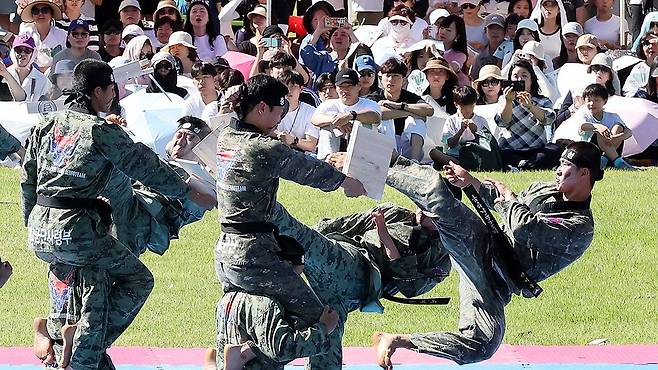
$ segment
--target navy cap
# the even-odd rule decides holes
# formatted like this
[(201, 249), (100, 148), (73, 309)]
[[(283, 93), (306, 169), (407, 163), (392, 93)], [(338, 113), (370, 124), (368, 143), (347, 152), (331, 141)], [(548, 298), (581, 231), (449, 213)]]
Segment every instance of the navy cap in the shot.
[(344, 83), (348, 83), (352, 85), (358, 85), (359, 83), (359, 75), (355, 70), (351, 69), (347, 69), (341, 71), (337, 73), (335, 80), (335, 85), (338, 86)]
[(378, 71), (377, 70), (377, 66), (372, 56), (365, 54), (367, 55), (361, 55), (356, 58), (354, 64), (355, 62), (355, 69), (359, 72), (363, 71), (364, 70), (370, 70), (374, 72)]
[(82, 19), (76, 19), (71, 21), (69, 25), (68, 32), (70, 33), (76, 29), (79, 28), (84, 28), (88, 33), (90, 30), (90, 24), (86, 21)]

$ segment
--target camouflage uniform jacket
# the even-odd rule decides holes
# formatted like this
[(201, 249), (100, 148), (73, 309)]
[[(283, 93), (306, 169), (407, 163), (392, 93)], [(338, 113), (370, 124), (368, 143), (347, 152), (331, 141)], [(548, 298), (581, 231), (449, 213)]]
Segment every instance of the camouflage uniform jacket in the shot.
[(115, 168), (132, 178), (140, 181), (168, 196), (179, 198), (187, 195), (188, 187), (174, 171), (166, 165), (146, 146), (132, 141), (121, 127), (109, 123), (92, 115), (67, 110), (46, 116), (33, 130), (24, 163), (21, 186), (22, 186), (24, 219), (29, 228), (28, 245), (33, 251), (54, 253), (61, 262), (77, 265), (90, 264), (102, 254), (109, 236), (97, 213), (86, 209), (59, 209), (36, 205), (38, 195), (62, 198), (95, 199), (103, 192)]
[[(449, 275), (451, 264), (448, 252), (444, 249), (437, 232), (430, 233), (415, 224), (415, 214), (406, 209), (390, 204), (384, 204), (368, 212), (350, 215), (320, 222), (316, 227), (319, 232), (334, 240), (340, 241), (343, 246), (356, 248), (368, 259), (371, 270), (371, 283), (366, 304), (380, 299), (384, 293), (393, 295), (399, 292), (409, 298), (418, 296), (428, 292)], [(393, 261), (389, 260), (379, 238), (371, 213), (376, 210), (383, 211), (387, 228), (401, 256)]]
[(593, 241), (594, 223), (589, 200), (583, 202), (563, 201), (562, 193), (558, 192), (555, 183), (537, 182), (521, 193), (514, 201), (494, 203), (499, 194), (493, 187), (481, 186), (480, 194), (489, 207), (497, 211), (502, 217), (504, 230), (512, 242), (513, 247), (522, 266), (532, 279), (541, 281), (555, 274), (579, 258)]
[(21, 143), (0, 125), (0, 160), (4, 160), (9, 154), (17, 152), (21, 147)]

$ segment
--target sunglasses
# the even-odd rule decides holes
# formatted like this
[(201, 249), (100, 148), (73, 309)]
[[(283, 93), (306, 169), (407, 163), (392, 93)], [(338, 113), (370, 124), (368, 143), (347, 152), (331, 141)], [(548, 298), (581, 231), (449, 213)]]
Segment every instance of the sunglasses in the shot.
[(373, 77), (375, 73), (369, 70), (366, 70), (359, 72), (360, 77)]
[(465, 4), (464, 4), (460, 6), (462, 10), (467, 9), (474, 9), (478, 6), (477, 5), (469, 3)]
[(140, 60), (148, 59), (149, 61), (154, 55), (154, 53), (149, 53), (143, 54), (145, 53), (140, 53)]
[(166, 62), (159, 62), (155, 67), (156, 70), (166, 70), (168, 71), (172, 69), (173, 67), (170, 63)]
[(107, 36), (114, 35), (121, 35), (122, 31), (118, 30), (109, 30), (102, 33), (105, 35), (109, 35)]
[(497, 86), (500, 84), (500, 81), (496, 79), (487, 79), (481, 82), (480, 83), (480, 84), (482, 87)]
[(20, 47), (15, 47), (14, 50), (16, 54), (21, 54), (28, 55), (32, 53), (33, 51), (33, 49), (26, 47), (18, 46)]
[(158, 12), (159, 14), (168, 15), (175, 15), (176, 13), (175, 9), (167, 7), (167, 8), (160, 9)]
[(593, 65), (595, 66), (591, 66), (591, 71), (592, 73), (605, 72), (611, 72), (611, 71), (608, 67), (599, 65)]
[(74, 38), (78, 39), (85, 38), (89, 36), (89, 33), (87, 32), (72, 32), (71, 34), (73, 37)]
[(34, 7), (31, 10), (31, 14), (34, 16), (36, 16), (40, 14), (48, 14), (52, 11), (51, 10), (50, 6), (46, 6), (42, 7), (38, 7), (40, 8)]
[(391, 25), (404, 25), (408, 23), (406, 21), (398, 20), (394, 20), (390, 21)]

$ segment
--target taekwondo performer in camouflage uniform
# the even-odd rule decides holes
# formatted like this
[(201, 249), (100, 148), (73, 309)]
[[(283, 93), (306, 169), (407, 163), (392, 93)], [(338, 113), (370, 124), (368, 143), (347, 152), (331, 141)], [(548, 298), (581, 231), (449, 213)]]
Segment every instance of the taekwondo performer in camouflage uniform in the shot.
[(291, 149), (283, 143), (268, 136), (285, 114), (287, 87), (270, 76), (256, 75), (240, 87), (240, 103), (236, 110), (240, 120), (221, 132), (218, 139), (217, 158), (217, 195), (222, 231), (215, 250), (216, 269), (225, 291), (240, 290), (250, 293), (270, 296), (281, 304), (289, 315), (297, 318), (296, 327), (305, 328), (316, 324), (323, 310), (323, 306), (311, 289), (286, 263), (280, 261), (276, 254), (279, 250), (276, 239), (277, 231), (271, 220), (280, 177), (329, 192), (343, 186), (346, 195), (351, 197), (366, 194), (363, 186), (359, 181), (345, 175), (330, 165)]
[[(342, 364), (342, 337), (348, 313), (360, 309), (366, 312), (383, 312), (383, 307), (379, 301), (385, 294), (393, 295), (400, 292), (407, 297), (414, 297), (426, 293), (450, 273), (450, 260), (448, 254), (442, 246), (435, 225), (420, 212), (416, 214), (406, 209), (389, 204), (385, 204), (365, 213), (359, 213), (322, 221), (314, 230), (300, 222), (290, 215), (278, 202), (273, 210), (272, 221), (279, 229), (281, 233), (300, 243), (305, 251), (305, 274), (313, 290), (324, 304), (335, 307), (340, 317), (338, 327), (328, 337), (329, 351), (325, 354), (310, 357), (306, 368), (315, 370), (322, 369), (340, 369)], [(296, 358), (308, 356), (298, 347), (277, 346), (278, 342), (274, 336), (268, 334), (275, 325), (266, 317), (248, 319), (233, 312), (237, 307), (224, 296), (218, 306), (218, 348), (217, 359), (218, 369), (229, 369), (232, 363), (224, 363), (224, 358), (235, 359), (230, 352), (246, 352), (239, 346), (224, 348), (225, 344), (247, 343), (256, 359), (247, 364), (247, 369), (282, 369), (285, 363)], [(231, 340), (225, 336), (226, 319), (233, 325), (239, 325), (254, 331), (238, 340)]]
[[(443, 244), (450, 253), (460, 277), (460, 309), (459, 332), (414, 333), (410, 335), (377, 333), (373, 336), (379, 365), (386, 369), (393, 369), (391, 358), (396, 348), (408, 348), (419, 352), (449, 359), (461, 364), (477, 362), (490, 358), (497, 350), (504, 336), (505, 324), (504, 308), (509, 302), (513, 293), (529, 297), (529, 292), (522, 289), (512, 281), (510, 271), (501, 267), (506, 263), (496, 252), (496, 245), (483, 221), (463, 203), (454, 198), (440, 174), (428, 166), (421, 166), (399, 156), (389, 171), (387, 183), (409, 197), (423, 209), (432, 213), (434, 221), (438, 226)], [(590, 204), (594, 182), (602, 179), (603, 173), (599, 166), (600, 152), (592, 143), (577, 142), (569, 145), (564, 151), (555, 174), (555, 182), (545, 183), (537, 182), (517, 196), (504, 184), (490, 179), (482, 183), (461, 167), (452, 163), (444, 167), (446, 179), (454, 185), (461, 187), (473, 186), (489, 208), (498, 212), (503, 221), (503, 229), (513, 248), (508, 257), (515, 260), (532, 280), (541, 281), (555, 274), (575, 261), (586, 251), (593, 239), (594, 225)]]
[[(108, 111), (114, 97), (114, 84), (111, 67), (101, 61), (85, 60), (78, 64), (74, 72), (74, 87), (76, 92), (69, 110), (47, 116), (33, 131), (24, 164), (22, 180), (24, 218), (29, 229), (28, 246), (41, 259), (55, 266), (68, 265), (106, 275), (105, 284), (100, 284), (101, 277), (95, 276), (93, 285), (79, 282), (89, 276), (86, 272), (78, 274), (75, 269), (61, 269), (67, 271), (61, 278), (77, 280), (75, 286), (88, 286), (80, 304), (80, 316), (73, 341), (73, 353), (69, 366), (76, 369), (98, 369), (106, 350), (130, 324), (145, 302), (153, 286), (153, 278), (149, 270), (126, 247), (111, 236), (109, 229), (111, 222), (111, 210), (108, 204), (99, 199), (115, 168), (170, 197), (179, 198), (189, 196), (202, 203), (209, 200), (189, 186), (170, 168), (162, 163), (153, 152), (141, 144), (135, 144), (121, 128), (94, 115)], [(58, 297), (65, 297), (64, 291), (60, 291)]]

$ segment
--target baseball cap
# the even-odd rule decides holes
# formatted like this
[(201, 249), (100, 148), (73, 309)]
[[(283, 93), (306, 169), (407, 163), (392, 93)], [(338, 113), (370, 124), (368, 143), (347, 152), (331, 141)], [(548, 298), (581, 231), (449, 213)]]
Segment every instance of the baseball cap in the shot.
[(336, 76), (335, 81), (335, 85), (338, 86), (344, 83), (349, 83), (349, 84), (354, 86), (359, 84), (359, 75), (355, 70), (351, 69), (345, 69), (347, 70), (340, 71)]
[(66, 59), (65, 60), (61, 60), (59, 61), (55, 64), (53, 72), (51, 76), (51, 81), (54, 83), (56, 80), (57, 76), (63, 74), (67, 73), (71, 73), (72, 74), (75, 68), (76, 64), (76, 62), (72, 60)]
[(413, 23), (410, 19), (410, 18), (400, 15), (395, 15), (388, 18), (389, 22), (390, 21), (396, 20), (403, 21), (411, 25)]
[(538, 25), (535, 20), (531, 19), (524, 19), (518, 23), (517, 26), (517, 32), (522, 29), (529, 29), (527, 30), (538, 32)]
[(68, 32), (70, 33), (76, 29), (79, 28), (83, 28), (85, 31), (90, 32), (90, 26), (88, 22), (82, 19), (76, 19), (72, 21), (71, 21), (69, 25)]
[(359, 72), (365, 70), (370, 70), (374, 72), (377, 71), (377, 66), (372, 56), (368, 55), (361, 55), (356, 58), (354, 63), (355, 65), (355, 70)]
[(578, 39), (576, 44), (576, 48), (580, 47), (585, 46), (593, 48), (598, 48), (599, 44), (599, 41), (597, 37), (591, 34), (582, 34)]
[(141, 13), (141, 8), (140, 4), (138, 0), (123, 0), (120, 4), (118, 10), (118, 12), (120, 12), (127, 7), (131, 7), (130, 6), (137, 8)]
[(12, 48), (16, 48), (21, 46), (26, 47), (33, 49), (36, 47), (34, 39), (29, 35), (27, 34), (21, 34), (16, 37), (15, 38), (13, 43)]
[(201, 139), (205, 138), (211, 131), (208, 125), (202, 120), (195, 117), (191, 117), (183, 117), (178, 120), (178, 126), (177, 130), (183, 130), (191, 132), (197, 135)]
[(122, 32), (122, 39), (128, 36), (132, 36), (134, 37), (144, 35), (144, 30), (143, 32), (142, 28), (137, 25), (133, 24), (134, 25), (129, 25), (124, 28)]
[(505, 28), (505, 19), (502, 15), (494, 13), (487, 15), (484, 21), (484, 28), (488, 28), (489, 26), (496, 25), (500, 26), (501, 28)]
[(579, 36), (583, 35), (583, 29), (581, 25), (579, 23), (575, 22), (569, 22), (563, 26), (562, 27), (562, 32), (561, 32), (563, 36), (569, 34), (575, 34)]
[(603, 180), (604, 172), (601, 168), (600, 158), (601, 156), (601, 151), (597, 146), (589, 142), (581, 141), (569, 144), (565, 149), (561, 156), (561, 159), (565, 159), (580, 168), (589, 168), (591, 175), (591, 179), (595, 181)]

